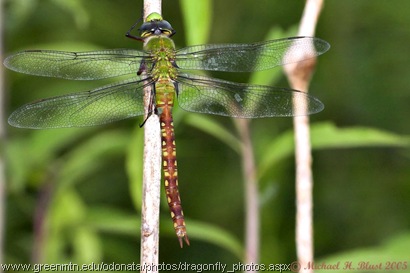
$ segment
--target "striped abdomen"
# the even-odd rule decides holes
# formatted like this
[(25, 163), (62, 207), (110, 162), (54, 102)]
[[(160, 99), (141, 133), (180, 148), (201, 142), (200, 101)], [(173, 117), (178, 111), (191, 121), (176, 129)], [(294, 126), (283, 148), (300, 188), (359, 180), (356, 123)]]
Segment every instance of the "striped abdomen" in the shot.
[(156, 105), (160, 115), (161, 132), (162, 152), (162, 156), (164, 176), (167, 199), (173, 221), (176, 234), (178, 237), (181, 247), (183, 247), (183, 239), (189, 246), (189, 240), (186, 231), (184, 217), (182, 209), (180, 196), (178, 188), (178, 177), (177, 168), (176, 149), (172, 114), (172, 110), (175, 92), (162, 92), (157, 89), (156, 96)]

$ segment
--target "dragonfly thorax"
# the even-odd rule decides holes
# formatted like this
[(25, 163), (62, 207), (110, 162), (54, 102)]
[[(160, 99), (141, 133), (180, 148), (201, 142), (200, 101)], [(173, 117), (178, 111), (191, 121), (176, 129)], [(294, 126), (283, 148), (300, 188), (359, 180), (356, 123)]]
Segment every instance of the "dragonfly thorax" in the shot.
[(172, 39), (165, 35), (160, 35), (156, 36), (152, 36), (148, 37), (145, 41), (144, 50), (152, 53), (155, 54), (158, 52), (168, 51), (172, 51), (175, 52), (175, 45)]
[(154, 65), (152, 67), (150, 72), (154, 80), (165, 79), (163, 78), (175, 79), (177, 74), (176, 68), (174, 64), (175, 62), (175, 46), (173, 41), (165, 35), (159, 36), (153, 36), (148, 38), (144, 47), (144, 50), (150, 53), (150, 57), (152, 60)]

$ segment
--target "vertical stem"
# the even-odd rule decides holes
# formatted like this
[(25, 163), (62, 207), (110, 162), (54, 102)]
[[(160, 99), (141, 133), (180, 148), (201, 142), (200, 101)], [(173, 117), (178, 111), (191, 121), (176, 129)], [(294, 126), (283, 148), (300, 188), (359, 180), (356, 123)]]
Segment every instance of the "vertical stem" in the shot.
[[(309, 118), (306, 116), (294, 117), (295, 144), (296, 176), (296, 202), (297, 206), (296, 219), (296, 245), (298, 261), (302, 266), (307, 265), (309, 261), (313, 261), (314, 256), (313, 233), (313, 199), (312, 195), (313, 189), (313, 182), (311, 166), (312, 161), (311, 152), (310, 139)], [(310, 270), (305, 272), (310, 272)]]
[[(146, 122), (144, 126), (144, 144), (143, 189), (142, 201), (141, 224), (141, 253), (140, 262), (141, 266), (147, 265), (152, 266), (158, 265), (159, 243), (159, 220), (160, 200), (161, 178), (161, 149), (160, 132), (159, 117), (156, 115), (151, 115)], [(146, 267), (140, 272), (148, 272)], [(157, 268), (153, 267), (156, 269), (149, 272), (157, 272)]]
[[(153, 113), (145, 123), (144, 130), (143, 187), (142, 203), (141, 222), (141, 252), (140, 263), (142, 267), (141, 272), (158, 272), (159, 254), (159, 222), (160, 200), (161, 176), (161, 145), (159, 117)], [(155, 12), (161, 14), (161, 0), (144, 0), (144, 20), (150, 13)], [(151, 88), (147, 87), (145, 90), (145, 107), (146, 111), (150, 102)]]
[(242, 141), (241, 150), (243, 175), (245, 184), (245, 213), (246, 215), (245, 219), (246, 223), (245, 238), (246, 242), (245, 251), (245, 263), (250, 264), (252, 263), (257, 264), (259, 260), (259, 247), (260, 243), (259, 238), (259, 224), (260, 218), (259, 214), (258, 193), (258, 182), (256, 176), (256, 169), (253, 149), (251, 141), (249, 125), (249, 120), (245, 119), (239, 119), (234, 121)]
[(146, 17), (150, 14), (154, 12), (161, 14), (162, 10), (161, 7), (162, 1), (160, 0), (144, 0), (144, 13), (143, 17), (145, 22)]
[[(312, 161), (310, 139), (309, 116), (294, 117), (295, 145), (296, 173), (296, 199), (297, 203), (296, 222), (296, 244), (298, 261), (303, 269), (310, 263), (314, 261), (313, 228), (313, 199), (312, 195), (313, 189)], [(316, 59), (309, 59), (309, 60), (291, 65), (286, 67), (285, 70), (292, 88), (307, 92), (316, 61)], [(303, 36), (314, 36), (315, 29), (320, 11), (323, 4), (323, 0), (307, 0), (299, 29), (298, 35)], [(303, 272), (312, 273), (314, 269), (309, 269)]]
[[(2, 147), (0, 155), (0, 264), (4, 263), (4, 251), (5, 215), (6, 196), (5, 189), (6, 185), (5, 170), (5, 156), (4, 158), (5, 136), (6, 132), (5, 125), (5, 118), (4, 111), (5, 107), (4, 99), (5, 101), (4, 88), (4, 70), (2, 65), (0, 65), (0, 147)], [(3, 2), (4, 1), (0, 0), (0, 56), (3, 56), (3, 14)], [(2, 272), (1, 268), (0, 272)]]
[(42, 263), (44, 260), (45, 248), (47, 237), (48, 232), (46, 222), (46, 216), (47, 212), (50, 208), (50, 203), (54, 193), (54, 182), (53, 184), (55, 172), (52, 172), (46, 179), (44, 184), (41, 188), (35, 209), (33, 231), (34, 231), (33, 246), (31, 256), (31, 263)]

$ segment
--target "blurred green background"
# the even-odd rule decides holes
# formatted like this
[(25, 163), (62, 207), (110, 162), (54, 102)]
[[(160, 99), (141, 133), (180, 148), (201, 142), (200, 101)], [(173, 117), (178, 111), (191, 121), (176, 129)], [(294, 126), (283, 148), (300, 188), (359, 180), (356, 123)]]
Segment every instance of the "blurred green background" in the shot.
[[(410, 149), (410, 89), (410, 2), (406, 0), (386, 1), (326, 1), (315, 35), (328, 41), (333, 47), (320, 58), (309, 90), (325, 104), (325, 111), (311, 117), (313, 146), (315, 255), (317, 259), (326, 261), (365, 260), (377, 262), (410, 261)], [(42, 130), (17, 129), (7, 125), (8, 137), (4, 151), (7, 159), (7, 187), (5, 263), (37, 261), (53, 263), (70, 261), (84, 263), (100, 261), (122, 263), (139, 262), (139, 228), (143, 129), (138, 127), (142, 120), (138, 118), (93, 128)], [(240, 155), (225, 141), (218, 139), (217, 132), (204, 132), (201, 118), (221, 126), (233, 135), (237, 135), (231, 119), (183, 112), (177, 108), (175, 116), (180, 188), (191, 246), (180, 249), (174, 233), (166, 202), (162, 202), (160, 244), (160, 261), (167, 263), (186, 261), (192, 263), (237, 263), (242, 259), (244, 229), (243, 184)], [(124, 34), (141, 15), (142, 1), (118, 0), (10, 0), (4, 1), (5, 45), (6, 54), (26, 49), (53, 49), (71, 51), (82, 51), (109, 48), (142, 48), (141, 43), (126, 38)], [(251, 126), (256, 161), (264, 171), (260, 173), (261, 239), (261, 263), (287, 263), (296, 259), (294, 232), (295, 218), (294, 159), (292, 155), (292, 118), (273, 118), (252, 121)], [(189, 18), (180, 1), (163, 2), (163, 15), (178, 33), (173, 37), (178, 48), (198, 43), (249, 43), (263, 40), (269, 35), (281, 37), (294, 35), (304, 7), (304, 1), (252, 0), (197, 1), (196, 11), (204, 17)], [(7, 115), (21, 105), (38, 99), (95, 88), (113, 80), (87, 82), (36, 77), (6, 71)], [(259, 78), (261, 83), (282, 86), (289, 86), (278, 68)], [(243, 74), (213, 73), (212, 76), (239, 82), (247, 82), (256, 75)], [(276, 80), (270, 79), (269, 74), (278, 76)]]

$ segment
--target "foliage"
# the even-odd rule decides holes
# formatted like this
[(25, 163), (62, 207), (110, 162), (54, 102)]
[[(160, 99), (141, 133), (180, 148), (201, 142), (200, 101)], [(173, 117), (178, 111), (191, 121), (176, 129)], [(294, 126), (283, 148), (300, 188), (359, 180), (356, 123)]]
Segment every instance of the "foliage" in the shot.
[[(320, 58), (316, 74), (312, 81), (311, 92), (326, 104), (325, 111), (312, 117), (312, 143), (315, 159), (315, 211), (316, 253), (327, 262), (346, 260), (404, 260), (407, 249), (402, 246), (408, 239), (407, 234), (410, 224), (406, 210), (410, 206), (409, 167), (408, 94), (407, 63), (397, 53), (405, 52), (410, 32), (396, 26), (408, 24), (408, 16), (390, 16), (396, 12), (407, 15), (409, 9), (380, 3), (351, 1), (327, 3), (318, 35), (331, 43), (332, 50)], [(6, 262), (27, 262), (34, 257), (43, 262), (138, 262), (143, 130), (138, 127), (139, 120), (129, 120), (102, 127), (37, 131), (9, 128), (9, 137), (5, 150), (8, 164), (6, 240)], [(243, 193), (239, 157), (240, 141), (229, 119), (186, 113), (177, 108), (175, 115), (182, 199), (192, 246), (180, 251), (165, 203), (162, 211), (160, 259), (165, 262), (232, 263), (240, 261), (243, 251)], [(6, 52), (32, 48), (49, 48), (79, 51), (101, 48), (141, 47), (122, 37), (139, 14), (139, 8), (126, 1), (70, 1), (12, 1), (6, 4)], [(201, 1), (201, 8), (189, 1), (181, 1), (181, 12), (173, 1), (164, 1), (163, 14), (178, 32), (175, 38), (178, 47), (184, 46), (183, 37), (190, 45), (211, 42), (248, 42), (290, 36), (295, 32), (293, 25), (299, 20), (302, 4), (279, 5), (273, 1), (262, 1), (256, 6), (253, 1)], [(266, 119), (253, 121), (251, 125), (258, 166), (262, 214), (262, 262), (287, 262), (295, 259), (294, 248), (293, 139), (290, 119)], [(38, 78), (7, 72), (11, 110), (28, 101), (56, 95), (60, 92), (82, 91), (102, 85), (103, 81), (94, 83)], [(250, 75), (214, 74), (225, 79), (262, 84), (286, 85), (277, 69)], [(376, 29), (392, 37), (369, 32)], [(334, 28), (335, 22), (348, 27)], [(364, 11), (370, 16), (360, 16)], [(273, 20), (277, 25), (271, 28)]]

